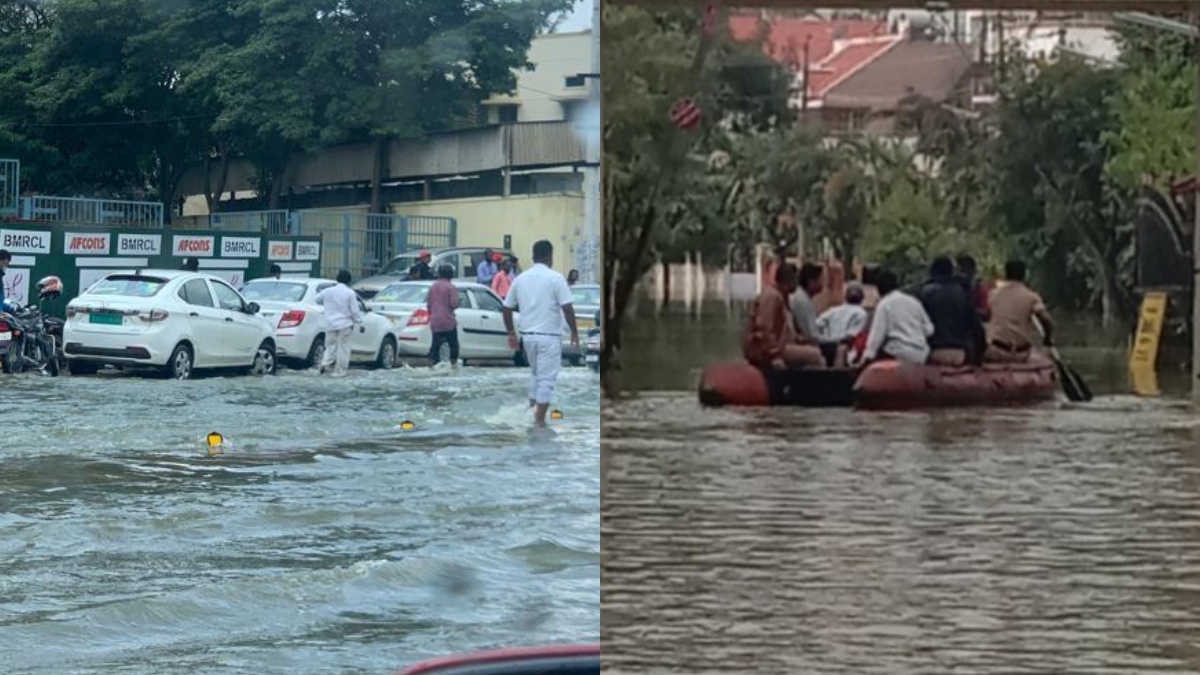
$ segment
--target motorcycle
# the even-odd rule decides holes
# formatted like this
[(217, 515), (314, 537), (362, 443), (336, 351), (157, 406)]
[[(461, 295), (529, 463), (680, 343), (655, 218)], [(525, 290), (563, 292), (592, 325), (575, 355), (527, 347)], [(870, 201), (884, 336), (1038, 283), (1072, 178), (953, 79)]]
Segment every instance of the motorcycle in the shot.
[(9, 333), (10, 343), (2, 361), (3, 371), (10, 374), (19, 374), (29, 371), (36, 371), (54, 377), (61, 373), (60, 355), (62, 330), (61, 321), (44, 314), (39, 307), (28, 306), (8, 312), (0, 312), (0, 334)]

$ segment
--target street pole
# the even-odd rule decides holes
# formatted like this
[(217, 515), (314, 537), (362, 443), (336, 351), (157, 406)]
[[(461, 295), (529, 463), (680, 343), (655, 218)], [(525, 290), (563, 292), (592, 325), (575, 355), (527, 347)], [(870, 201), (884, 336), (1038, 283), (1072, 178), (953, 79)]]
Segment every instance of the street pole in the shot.
[[(1193, 251), (1192, 265), (1193, 269), (1192, 304), (1192, 368), (1191, 389), (1193, 399), (1200, 399), (1200, 188), (1194, 192)], [(1196, 108), (1195, 112), (1197, 124), (1195, 132), (1196, 153), (1194, 159), (1196, 179), (1200, 181), (1200, 63), (1194, 65), (1197, 89), (1194, 95)], [(1200, 12), (1194, 9), (1191, 15), (1193, 28), (1200, 29)]]

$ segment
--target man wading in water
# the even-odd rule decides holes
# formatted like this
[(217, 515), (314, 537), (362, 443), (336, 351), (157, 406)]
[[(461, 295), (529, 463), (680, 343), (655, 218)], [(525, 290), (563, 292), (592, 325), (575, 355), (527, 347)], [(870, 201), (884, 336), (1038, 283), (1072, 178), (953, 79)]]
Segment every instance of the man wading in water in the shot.
[(319, 372), (323, 375), (332, 368), (334, 377), (342, 377), (347, 374), (351, 352), (350, 338), (354, 327), (362, 323), (362, 317), (358, 304), (357, 295), (349, 286), (351, 276), (348, 270), (340, 270), (336, 277), (337, 284), (318, 293), (314, 299), (315, 303), (324, 307), (324, 313), (327, 326), (325, 333), (325, 350)]
[[(522, 340), (532, 373), (529, 395), (530, 403), (535, 406), (535, 427), (546, 427), (546, 414), (552, 399), (562, 358), (562, 323), (564, 315), (570, 331), (572, 346), (578, 347), (579, 339), (572, 294), (564, 277), (551, 268), (553, 248), (549, 240), (535, 242), (533, 249), (534, 266), (515, 278), (504, 301), (503, 317), (510, 349), (517, 351)], [(513, 322), (513, 310), (520, 311), (521, 337), (519, 341)]]

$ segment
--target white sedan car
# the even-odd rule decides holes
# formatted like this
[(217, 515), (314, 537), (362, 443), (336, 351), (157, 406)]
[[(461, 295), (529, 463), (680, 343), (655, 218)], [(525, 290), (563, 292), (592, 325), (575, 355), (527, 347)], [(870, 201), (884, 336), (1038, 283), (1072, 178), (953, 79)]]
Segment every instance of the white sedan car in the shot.
[[(459, 293), (459, 307), (455, 313), (458, 325), (460, 359), (512, 359), (520, 364), (521, 356), (509, 349), (504, 325), (501, 299), (486, 286), (466, 281), (453, 281)], [(399, 332), (400, 353), (409, 356), (428, 356), (432, 345), (432, 333), (429, 326), (430, 317), (425, 300), (434, 281), (404, 281), (390, 284), (378, 292), (370, 301), (370, 307), (392, 320)], [(449, 360), (449, 345), (443, 345), (440, 360)]]
[[(260, 304), (263, 317), (276, 323), (276, 339), (279, 358), (307, 367), (319, 364), (324, 353), (324, 333), (327, 328), (323, 307), (315, 303), (314, 298), (321, 291), (336, 284), (335, 280), (304, 278), (264, 279), (251, 280), (242, 287), (244, 297)], [(393, 368), (397, 361), (397, 339), (392, 322), (383, 316), (372, 312), (358, 299), (363, 315), (363, 324), (351, 334), (351, 362), (369, 362), (386, 369)]]
[(259, 375), (276, 372), (276, 344), (273, 324), (259, 315), (259, 305), (247, 301), (235, 289), (222, 280), (206, 274), (175, 270), (141, 270), (108, 274), (68, 304), (63, 343), (71, 374), (89, 374), (106, 364), (127, 368), (152, 368), (173, 379), (188, 379), (196, 369), (237, 368)]

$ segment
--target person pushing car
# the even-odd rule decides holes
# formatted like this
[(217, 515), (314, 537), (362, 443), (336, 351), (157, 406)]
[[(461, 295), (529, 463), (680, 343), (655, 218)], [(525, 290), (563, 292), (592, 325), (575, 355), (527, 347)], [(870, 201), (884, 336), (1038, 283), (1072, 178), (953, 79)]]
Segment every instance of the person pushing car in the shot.
[(325, 333), (325, 350), (319, 372), (323, 375), (332, 368), (334, 377), (341, 377), (346, 375), (349, 366), (351, 347), (350, 342), (354, 328), (363, 322), (358, 303), (358, 296), (350, 287), (351, 276), (349, 271), (342, 269), (336, 275), (337, 284), (321, 291), (314, 298), (315, 303), (324, 307), (324, 313), (327, 326)]

